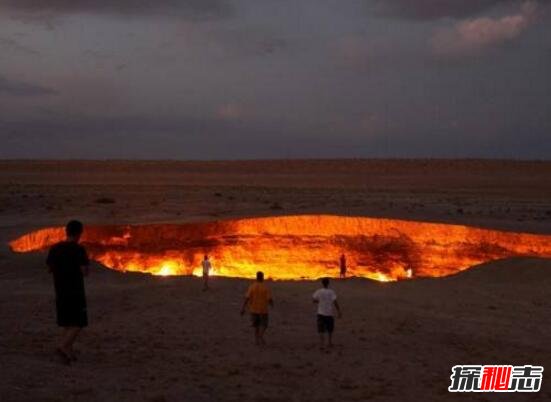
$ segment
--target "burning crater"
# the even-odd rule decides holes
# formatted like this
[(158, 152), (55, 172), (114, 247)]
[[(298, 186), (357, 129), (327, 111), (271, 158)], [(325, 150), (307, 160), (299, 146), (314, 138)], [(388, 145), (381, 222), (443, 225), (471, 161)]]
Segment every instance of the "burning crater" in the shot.
[[(385, 219), (323, 215), (306, 215), (228, 220), (202, 223), (86, 226), (82, 241), (88, 250), (91, 258), (110, 268), (120, 271), (137, 271), (160, 275), (184, 275), (199, 274), (201, 259), (205, 253), (211, 256), (214, 269), (212, 275), (236, 277), (253, 277), (256, 271), (262, 270), (272, 279), (311, 279), (326, 276), (339, 276), (339, 256), (344, 253), (347, 259), (348, 275), (369, 278), (381, 281), (390, 281), (416, 277), (440, 277), (450, 275), (487, 261), (516, 256), (551, 257), (551, 236), (490, 230), (466, 226)], [(43, 250), (64, 238), (64, 227), (54, 227), (39, 230), (25, 235), (11, 242), (11, 249), (17, 253)]]

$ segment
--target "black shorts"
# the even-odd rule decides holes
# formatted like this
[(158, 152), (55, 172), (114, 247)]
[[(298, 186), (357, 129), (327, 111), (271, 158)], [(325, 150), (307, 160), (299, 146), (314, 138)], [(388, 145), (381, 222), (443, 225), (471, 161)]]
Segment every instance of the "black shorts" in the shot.
[(261, 314), (251, 313), (251, 320), (252, 326), (256, 328), (260, 327), (267, 328), (268, 326), (269, 319), (268, 318), (268, 314)]
[(317, 317), (317, 329), (319, 333), (332, 333), (334, 329), (334, 317), (330, 316), (326, 316), (318, 314)]
[(77, 297), (79, 298), (66, 298), (62, 299), (60, 298), (56, 299), (57, 324), (61, 327), (85, 327), (88, 325), (88, 321), (86, 304), (86, 300), (83, 298)]

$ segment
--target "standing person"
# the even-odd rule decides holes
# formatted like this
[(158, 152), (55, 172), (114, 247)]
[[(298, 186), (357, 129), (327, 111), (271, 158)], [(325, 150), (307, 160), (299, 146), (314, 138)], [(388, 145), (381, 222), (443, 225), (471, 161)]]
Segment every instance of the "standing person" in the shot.
[(270, 289), (265, 285), (263, 272), (259, 271), (256, 275), (256, 281), (250, 285), (247, 291), (241, 311), (241, 315), (245, 314), (245, 309), (248, 307), (251, 317), (252, 326), (255, 328), (255, 344), (261, 346), (267, 345), (264, 339), (264, 334), (268, 326), (268, 308), (269, 306), (273, 307), (274, 305)]
[(53, 276), (56, 301), (57, 325), (63, 328), (60, 341), (56, 351), (66, 365), (76, 360), (73, 345), (82, 329), (88, 325), (87, 308), (84, 283), (84, 276), (88, 275), (89, 260), (85, 248), (78, 243), (83, 231), (83, 223), (72, 219), (66, 226), (66, 240), (53, 245), (49, 251), (46, 263)]
[(334, 328), (334, 309), (336, 309), (339, 318), (342, 316), (340, 308), (337, 302), (337, 295), (333, 290), (329, 288), (329, 278), (324, 278), (321, 280), (323, 287), (317, 290), (313, 295), (313, 302), (317, 304), (317, 329), (320, 336), (320, 348), (322, 351), (325, 347), (325, 333), (328, 333), (328, 347), (332, 347), (332, 336)]
[(203, 272), (202, 270), (203, 282), (204, 286), (203, 287), (203, 291), (205, 291), (209, 289), (209, 274), (212, 268), (211, 262), (210, 261), (208, 255), (205, 255), (203, 260), (202, 262), (202, 266)]
[(347, 270), (346, 259), (344, 253), (342, 254), (341, 254), (339, 263), (340, 267), (340, 277), (345, 279)]

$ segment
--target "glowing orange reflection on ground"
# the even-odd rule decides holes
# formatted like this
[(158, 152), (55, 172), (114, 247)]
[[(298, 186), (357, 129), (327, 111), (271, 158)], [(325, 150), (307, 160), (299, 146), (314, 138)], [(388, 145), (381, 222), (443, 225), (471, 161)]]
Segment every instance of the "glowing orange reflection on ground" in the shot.
[[(500, 231), (457, 225), (359, 217), (349, 217), (326, 215), (293, 216), (239, 219), (200, 223), (170, 224), (87, 226), (82, 241), (93, 259), (114, 270), (147, 272), (156, 275), (197, 275), (201, 273), (200, 263), (204, 254), (210, 255), (214, 268), (212, 275), (235, 277), (252, 277), (260, 269), (273, 279), (311, 279), (327, 276), (338, 276), (338, 258), (343, 253), (347, 256), (348, 275), (369, 278), (380, 281), (389, 281), (418, 277), (438, 277), (450, 275), (487, 261), (516, 256), (551, 257), (551, 236)], [(43, 250), (64, 238), (63, 227), (42, 229), (25, 235), (9, 243), (12, 250), (18, 252)]]

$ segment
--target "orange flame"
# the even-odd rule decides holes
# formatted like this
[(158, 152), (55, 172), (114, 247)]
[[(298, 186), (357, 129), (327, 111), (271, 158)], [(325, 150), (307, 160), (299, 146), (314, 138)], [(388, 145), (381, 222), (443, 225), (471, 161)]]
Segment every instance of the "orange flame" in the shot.
[[(349, 217), (325, 215), (292, 216), (240, 219), (201, 223), (110, 226), (87, 226), (82, 241), (93, 259), (114, 270), (147, 272), (156, 275), (201, 275), (200, 265), (204, 254), (210, 255), (213, 266), (212, 275), (235, 277), (252, 277), (260, 269), (273, 279), (309, 279), (339, 275), (339, 255), (346, 254), (349, 275), (383, 281), (392, 281), (417, 277), (438, 277), (450, 275), (487, 261), (516, 256), (551, 257), (551, 236), (500, 231), (457, 225), (359, 217)], [(64, 228), (56, 227), (42, 229), (25, 235), (11, 242), (11, 249), (16, 252), (43, 250), (64, 238)]]

